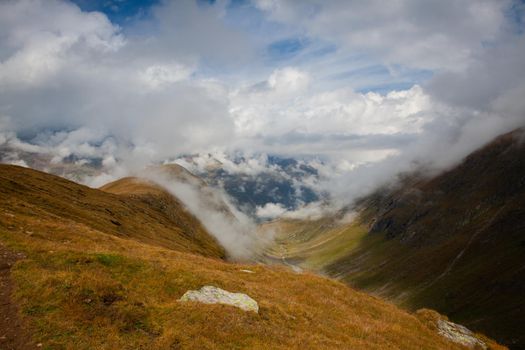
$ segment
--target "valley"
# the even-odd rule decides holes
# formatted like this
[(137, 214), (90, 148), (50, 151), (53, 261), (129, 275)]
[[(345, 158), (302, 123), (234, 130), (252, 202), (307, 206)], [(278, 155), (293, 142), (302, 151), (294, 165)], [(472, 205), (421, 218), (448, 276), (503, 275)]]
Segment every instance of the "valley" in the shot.
[(397, 0), (393, 1), (309, 0), (0, 0), (0, 350), (525, 350), (525, 0)]
[[(162, 189), (143, 180), (125, 179), (104, 188), (106, 192), (81, 186), (55, 176), (15, 166), (0, 165), (1, 212), (0, 219), (0, 241), (10, 250), (24, 255), (10, 269), (13, 287), (11, 300), (18, 305), (19, 317), (26, 323), (34, 343), (45, 349), (106, 349), (123, 348), (190, 349), (217, 348), (286, 349), (353, 348), (384, 349), (393, 347), (407, 349), (461, 349), (465, 347), (438, 334), (436, 327), (441, 316), (423, 312), (411, 314), (381, 300), (348, 287), (338, 282), (306, 272), (298, 273), (287, 267), (224, 261), (224, 252), (217, 244), (173, 198), (168, 198)], [(259, 303), (259, 313), (246, 312), (230, 306), (178, 302), (179, 298), (188, 290), (199, 288), (204, 285), (211, 285), (229, 290), (247, 293)], [(503, 348), (479, 334), (484, 344), (494, 349)]]
[(519, 138), (519, 130), (502, 136), (470, 155), (459, 165), (436, 177), (406, 176), (394, 186), (385, 187), (358, 201), (354, 209), (358, 214), (352, 223), (340, 223), (345, 211), (331, 217), (313, 221), (279, 220), (266, 224), (275, 228), (278, 233), (275, 247), (269, 250), (268, 256), (278, 256), (299, 266), (340, 280), (352, 286), (393, 302), (409, 310), (430, 307), (473, 329), (486, 333), (518, 349), (524, 346), (523, 329), (525, 304), (523, 300), (525, 272), (523, 237), (525, 211), (525, 146)]

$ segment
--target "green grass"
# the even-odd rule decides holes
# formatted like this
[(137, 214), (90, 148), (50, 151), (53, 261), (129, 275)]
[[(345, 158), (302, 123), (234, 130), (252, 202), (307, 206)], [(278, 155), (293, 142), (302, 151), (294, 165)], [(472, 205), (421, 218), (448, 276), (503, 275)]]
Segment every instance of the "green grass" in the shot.
[(335, 229), (333, 233), (326, 241), (318, 242), (302, 251), (300, 257), (305, 260), (301, 265), (309, 269), (322, 271), (331, 263), (345, 256), (359, 246), (366, 235), (367, 232), (365, 227), (358, 225), (351, 225), (351, 226)]
[(123, 257), (118, 255), (110, 254), (106, 254), (98, 253), (100, 254), (95, 254), (96, 260), (103, 265), (106, 266), (110, 267), (111, 266), (115, 266), (121, 264), (123, 260)]
[(274, 223), (272, 225), (277, 226), (278, 234), (274, 246), (269, 249), (268, 254), (276, 258), (284, 258), (304, 268), (321, 272), (332, 263), (345, 256), (350, 252), (359, 247), (367, 235), (367, 228), (359, 223), (327, 225), (324, 219), (316, 222), (306, 221), (299, 221), (293, 220)]

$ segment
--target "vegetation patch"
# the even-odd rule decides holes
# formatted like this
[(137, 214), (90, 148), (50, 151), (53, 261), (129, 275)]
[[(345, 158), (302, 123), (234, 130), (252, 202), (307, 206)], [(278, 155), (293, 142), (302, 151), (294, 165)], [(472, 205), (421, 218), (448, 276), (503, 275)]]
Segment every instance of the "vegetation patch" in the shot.
[(98, 253), (100, 254), (95, 254), (96, 260), (101, 264), (108, 267), (112, 267), (118, 265), (122, 263), (123, 257), (118, 255), (110, 254), (104, 254)]

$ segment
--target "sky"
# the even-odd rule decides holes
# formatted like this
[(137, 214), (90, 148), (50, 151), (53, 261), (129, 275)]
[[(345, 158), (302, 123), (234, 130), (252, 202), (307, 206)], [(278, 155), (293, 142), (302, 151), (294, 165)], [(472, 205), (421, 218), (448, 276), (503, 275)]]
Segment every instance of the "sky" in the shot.
[(152, 162), (162, 162), (182, 154), (227, 154), (240, 152), (259, 159), (261, 154), (273, 154), (317, 161), (327, 180), (322, 186), (326, 190), (347, 201), (419, 163), (443, 170), (499, 134), (525, 125), (525, 2), (514, 0), (400, 0), (396, 1), (306, 0), (199, 0), (159, 1), (89, 0), (0, 0), (0, 144), (14, 145), (33, 152), (49, 152), (57, 163), (72, 155), (82, 158), (100, 157), (108, 173), (90, 183), (95, 186)]

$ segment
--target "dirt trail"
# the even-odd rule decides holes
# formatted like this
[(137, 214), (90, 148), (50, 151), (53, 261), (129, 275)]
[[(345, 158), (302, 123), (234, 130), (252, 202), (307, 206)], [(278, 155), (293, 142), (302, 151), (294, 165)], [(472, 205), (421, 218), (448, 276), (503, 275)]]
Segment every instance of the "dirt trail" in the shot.
[(13, 288), (13, 284), (10, 275), (10, 269), (17, 260), (24, 258), (23, 254), (14, 252), (8, 249), (0, 242), (0, 350), (15, 350), (38, 349), (39, 347), (31, 342), (29, 334), (18, 314), (18, 306), (12, 302), (11, 295)]

